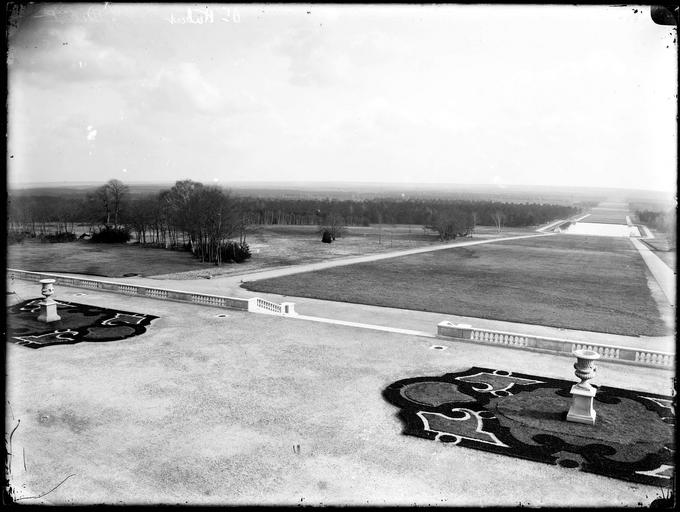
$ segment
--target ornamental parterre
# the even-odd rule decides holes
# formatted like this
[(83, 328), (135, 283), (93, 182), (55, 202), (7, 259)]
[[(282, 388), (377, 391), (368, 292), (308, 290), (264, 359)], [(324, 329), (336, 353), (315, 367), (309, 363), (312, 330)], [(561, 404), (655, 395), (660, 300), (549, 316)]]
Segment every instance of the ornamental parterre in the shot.
[(122, 311), (71, 302), (57, 301), (57, 310), (62, 320), (48, 323), (37, 321), (41, 299), (32, 299), (11, 306), (7, 308), (8, 341), (31, 348), (38, 348), (54, 345), (73, 344), (81, 342), (104, 342), (125, 339), (145, 333), (152, 320), (159, 318), (151, 315)]
[(404, 434), (564, 467), (645, 484), (671, 486), (674, 478), (674, 436), (675, 418), (673, 397), (603, 386), (598, 387), (595, 403), (597, 418), (595, 425), (566, 422), (566, 415), (571, 403), (570, 389), (574, 382), (484, 368), (474, 367), (468, 370), (436, 377), (418, 377), (396, 381), (383, 391), (384, 399), (400, 408), (398, 416), (404, 425)]

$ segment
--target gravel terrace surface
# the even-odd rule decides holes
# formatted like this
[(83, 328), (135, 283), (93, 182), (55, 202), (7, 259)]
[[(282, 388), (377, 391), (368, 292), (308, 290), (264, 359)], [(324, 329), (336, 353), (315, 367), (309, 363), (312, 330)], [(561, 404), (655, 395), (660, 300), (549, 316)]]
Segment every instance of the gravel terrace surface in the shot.
[[(381, 397), (381, 391), (395, 380), (422, 375), (437, 375), (478, 365), (575, 381), (571, 360), (562, 357), (437, 340), (446, 350), (432, 350), (430, 339), (290, 319), (92, 291), (76, 298), (82, 290), (60, 286), (55, 298), (157, 315), (145, 335), (118, 341), (31, 349), (7, 344), (7, 426), (21, 421), (13, 439), (13, 452), (26, 455), (12, 459), (11, 481), (21, 497), (44, 493), (69, 475), (74, 475), (43, 499), (55, 504), (327, 504), (495, 506), (646, 506), (661, 494), (657, 488), (404, 436), (394, 408)], [(672, 372), (600, 362), (596, 383), (665, 394), (669, 394)], [(34, 283), (16, 283), (17, 294), (27, 298), (37, 295)]]

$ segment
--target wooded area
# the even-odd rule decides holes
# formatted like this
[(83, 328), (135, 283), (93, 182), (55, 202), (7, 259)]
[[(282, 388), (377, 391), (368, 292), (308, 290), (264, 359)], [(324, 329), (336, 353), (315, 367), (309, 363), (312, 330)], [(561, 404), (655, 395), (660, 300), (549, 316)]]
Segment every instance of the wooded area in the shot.
[(500, 231), (505, 227), (519, 227), (539, 225), (578, 213), (578, 208), (564, 205), (447, 199), (425, 199), (380, 198), (357, 200), (235, 197), (223, 189), (188, 180), (178, 181), (173, 187), (154, 194), (130, 194), (127, 186), (118, 180), (110, 180), (106, 184), (73, 197), (50, 197), (26, 194), (13, 198), (8, 196), (8, 229), (17, 236), (43, 236), (54, 232), (75, 234), (76, 225), (86, 225), (90, 234), (105, 230), (127, 230), (142, 244), (174, 249), (188, 249), (203, 260), (219, 262), (230, 256), (225, 253), (246, 246), (247, 227), (254, 225), (315, 225), (340, 237), (344, 226), (366, 226), (372, 224), (399, 224), (422, 225), (438, 233), (441, 241), (472, 233), (476, 225), (494, 226)]

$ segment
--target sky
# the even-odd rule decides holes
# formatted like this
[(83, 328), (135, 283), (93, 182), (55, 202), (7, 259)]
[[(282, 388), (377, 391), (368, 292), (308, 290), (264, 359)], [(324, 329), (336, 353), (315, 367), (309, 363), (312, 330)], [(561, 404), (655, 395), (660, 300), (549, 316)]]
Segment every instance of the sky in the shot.
[(44, 4), (28, 7), (10, 29), (8, 63), (8, 183), (103, 182), (114, 177), (125, 182), (171, 182), (185, 178), (225, 186), (237, 181), (312, 182), (319, 181), (617, 187), (668, 191), (676, 189), (677, 143), (677, 27), (654, 24), (647, 7), (496, 5), (418, 6), (322, 5), (100, 4)]

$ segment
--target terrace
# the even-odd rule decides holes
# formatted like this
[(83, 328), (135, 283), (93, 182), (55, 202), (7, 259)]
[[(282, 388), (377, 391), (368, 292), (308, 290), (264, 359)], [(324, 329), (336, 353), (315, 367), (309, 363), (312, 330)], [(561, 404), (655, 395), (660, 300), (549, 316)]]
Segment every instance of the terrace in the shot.
[[(89, 342), (32, 349), (13, 344), (7, 346), (9, 376), (7, 381), (8, 423), (20, 425), (13, 435), (13, 458), (12, 478), (20, 497), (38, 496), (68, 478), (45, 498), (23, 501), (55, 503), (325, 504), (516, 505), (626, 506), (647, 505), (662, 493), (657, 485), (629, 482), (557, 466), (405, 436), (397, 408), (383, 399), (382, 390), (401, 379), (466, 370), (484, 361), (486, 367), (558, 379), (574, 380), (571, 360), (551, 355), (437, 339), (443, 350), (432, 350), (432, 341), (422, 337), (245, 312), (88, 290), (84, 297), (80, 289), (63, 286), (57, 290), (57, 299), (157, 316), (141, 336), (106, 342)], [(670, 394), (672, 371), (622, 366), (602, 360), (596, 383), (654, 393)], [(20, 300), (37, 296), (36, 284), (16, 281), (15, 290)], [(504, 492), (488, 493), (490, 481)]]

